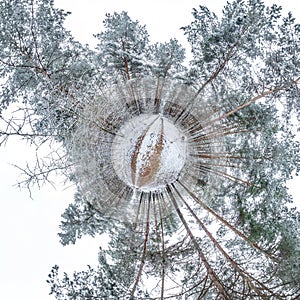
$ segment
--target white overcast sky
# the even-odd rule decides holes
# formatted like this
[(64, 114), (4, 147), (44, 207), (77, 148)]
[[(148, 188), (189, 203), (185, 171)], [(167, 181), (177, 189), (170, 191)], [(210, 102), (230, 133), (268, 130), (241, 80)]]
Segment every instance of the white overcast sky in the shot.
[[(56, 264), (60, 265), (62, 270), (69, 272), (84, 269), (87, 264), (96, 265), (98, 250), (101, 241), (96, 239), (84, 238), (75, 245), (63, 247), (59, 244), (59, 240), (57, 235), (60, 216), (72, 199), (73, 193), (72, 189), (60, 186), (55, 190), (47, 185), (40, 190), (33, 193), (34, 200), (31, 200), (27, 191), (18, 189), (14, 186), (18, 180), (19, 171), (9, 164), (25, 165), (26, 160), (31, 160), (35, 154), (32, 149), (23, 142), (13, 138), (5, 148), (0, 148), (0, 233), (1, 237), (0, 258), (0, 298), (7, 300), (54, 300), (54, 296), (48, 296), (49, 287), (45, 282), (52, 266)], [(72, 12), (66, 23), (67, 28), (72, 31), (76, 39), (84, 43), (96, 44), (91, 35), (103, 31), (102, 22), (106, 13), (126, 11), (132, 19), (139, 20), (141, 24), (146, 26), (152, 42), (164, 42), (175, 37), (185, 46), (187, 45), (183, 34), (179, 28), (190, 23), (192, 19), (191, 11), (193, 7), (197, 8), (200, 4), (207, 6), (220, 15), (225, 0), (206, 1), (202, 0), (153, 0), (149, 1), (135, 0), (55, 0), (55, 6)], [(298, 1), (280, 0), (268, 1), (267, 4), (276, 3), (283, 6), (286, 12), (291, 10), (300, 24), (300, 6), (295, 3)], [(297, 196), (296, 181), (293, 186), (293, 194)]]

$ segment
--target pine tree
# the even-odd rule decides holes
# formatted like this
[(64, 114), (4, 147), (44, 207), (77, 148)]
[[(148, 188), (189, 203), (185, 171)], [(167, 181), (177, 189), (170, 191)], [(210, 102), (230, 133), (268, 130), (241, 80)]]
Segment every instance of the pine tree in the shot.
[(63, 150), (49, 162), (26, 171), (29, 176), (27, 184), (47, 178), (49, 171), (60, 170), (79, 188), (74, 200), (63, 215), (60, 237), (62, 244), (75, 243), (84, 233), (93, 236), (106, 234), (110, 236), (109, 248), (99, 253), (99, 267), (60, 277), (57, 265), (53, 268), (48, 280), (53, 294), (59, 299), (295, 299), (300, 296), (299, 249), (299, 213), (294, 207), (285, 183), (300, 170), (299, 145), (295, 138), (292, 116), (300, 116), (298, 85), (299, 81), (300, 27), (292, 16), (282, 17), (279, 6), (266, 7), (261, 0), (233, 1), (225, 6), (221, 20), (204, 6), (193, 10), (193, 23), (182, 28), (191, 46), (193, 57), (189, 67), (184, 66), (184, 50), (175, 38), (166, 43), (151, 44), (145, 27), (130, 19), (127, 12), (108, 14), (104, 22), (105, 30), (97, 35), (99, 43), (95, 50), (91, 50), (75, 41), (62, 25), (67, 13), (53, 7), (53, 1), (4, 1), (1, 5), (1, 27), (11, 31), (1, 31), (1, 76), (5, 79), (1, 96), (1, 109), (5, 110), (12, 102), (18, 103), (23, 119), (20, 123), (14, 117), (1, 120), (7, 125), (1, 133), (3, 143), (11, 134), (27, 138), (38, 144), (46, 141), (56, 141)]

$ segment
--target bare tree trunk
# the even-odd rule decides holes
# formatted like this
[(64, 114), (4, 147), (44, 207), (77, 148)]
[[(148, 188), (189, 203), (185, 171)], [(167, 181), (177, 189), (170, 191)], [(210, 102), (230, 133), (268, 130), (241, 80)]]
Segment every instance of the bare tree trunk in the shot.
[(225, 225), (230, 229), (238, 236), (240, 237), (253, 247), (261, 252), (269, 258), (273, 260), (277, 260), (275, 256), (267, 252), (260, 247), (255, 243), (253, 242), (241, 232), (234, 226), (232, 225), (213, 210), (209, 207), (202, 201), (191, 191), (181, 182), (178, 179), (177, 183), (181, 185), (192, 198), (206, 210), (214, 216)]
[[(181, 195), (180, 193), (173, 184), (172, 186), (175, 191), (187, 208), (191, 214), (212, 242), (216, 248), (220, 251), (225, 258), (232, 266), (249, 286), (253, 291), (255, 291), (258, 296), (263, 299), (269, 299), (271, 295), (277, 297), (277, 299), (282, 299), (281, 295), (276, 294), (260, 281), (248, 273), (247, 271), (240, 268), (237, 262), (232, 259), (219, 243), (213, 236), (211, 233), (204, 224), (198, 217)], [(265, 291), (269, 294), (264, 294), (263, 291)], [(255, 284), (256, 282), (259, 286), (258, 288)]]
[(143, 245), (143, 249), (140, 266), (139, 267), (138, 273), (135, 280), (134, 284), (130, 293), (131, 296), (133, 297), (136, 290), (138, 284), (141, 278), (144, 265), (145, 265), (145, 259), (147, 251), (147, 243), (149, 235), (150, 216), (151, 197), (152, 196), (148, 194), (148, 202), (146, 222), (145, 235)]
[(169, 185), (168, 185), (166, 189), (169, 196), (175, 208), (177, 213), (185, 228), (198, 253), (200, 258), (204, 265), (206, 269), (209, 276), (213, 282), (215, 287), (222, 296), (224, 300), (231, 300), (231, 297), (229, 296), (222, 283), (213, 269), (210, 265), (199, 245), (195, 237), (189, 227), (184, 217), (181, 212), (176, 200)]

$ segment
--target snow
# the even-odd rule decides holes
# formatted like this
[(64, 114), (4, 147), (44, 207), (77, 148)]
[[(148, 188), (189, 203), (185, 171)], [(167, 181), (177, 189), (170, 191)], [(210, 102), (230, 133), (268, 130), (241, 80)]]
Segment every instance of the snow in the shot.
[(128, 185), (138, 190), (148, 192), (163, 189), (166, 185), (175, 181), (178, 177), (185, 163), (187, 153), (187, 149), (186, 139), (182, 132), (169, 120), (158, 114), (143, 114), (131, 119), (121, 127), (112, 145), (112, 155), (114, 163), (114, 168), (120, 179)]

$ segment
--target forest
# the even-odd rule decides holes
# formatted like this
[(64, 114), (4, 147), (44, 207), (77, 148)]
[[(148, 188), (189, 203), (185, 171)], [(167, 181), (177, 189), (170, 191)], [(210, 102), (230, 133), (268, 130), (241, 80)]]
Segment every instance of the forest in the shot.
[[(97, 268), (89, 266), (84, 270), (68, 274), (54, 265), (47, 280), (50, 292), (58, 300), (124, 299), (226, 299), (298, 299), (300, 295), (300, 216), (286, 183), (300, 173), (299, 123), (300, 117), (300, 28), (292, 14), (282, 15), (279, 5), (266, 6), (262, 0), (236, 0), (228, 2), (221, 18), (204, 6), (192, 9), (193, 22), (181, 28), (191, 48), (193, 58), (186, 64), (186, 51), (176, 38), (162, 43), (151, 43), (146, 27), (140, 20), (133, 20), (126, 11), (106, 15), (103, 31), (96, 35), (97, 47), (93, 49), (76, 41), (63, 24), (69, 13), (55, 7), (53, 0), (2, 0), (0, 4), (0, 146), (4, 147), (10, 137), (17, 136), (28, 141), (37, 150), (36, 163), (22, 170), (26, 178), (21, 185), (29, 190), (48, 181), (52, 175), (64, 176), (76, 189), (73, 201), (63, 213), (58, 234), (62, 245), (73, 244), (85, 234), (101, 240), (101, 236), (109, 236), (108, 248), (99, 247)], [(45, 157), (39, 153), (39, 147), (49, 144), (49, 154)], [(8, 115), (4, 113), (12, 107), (14, 112)]]

